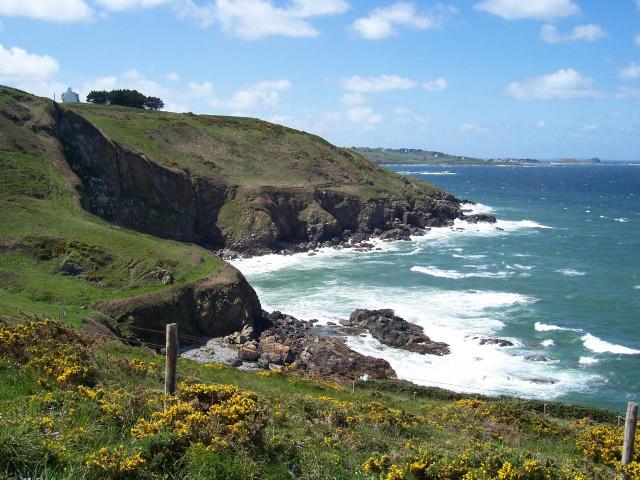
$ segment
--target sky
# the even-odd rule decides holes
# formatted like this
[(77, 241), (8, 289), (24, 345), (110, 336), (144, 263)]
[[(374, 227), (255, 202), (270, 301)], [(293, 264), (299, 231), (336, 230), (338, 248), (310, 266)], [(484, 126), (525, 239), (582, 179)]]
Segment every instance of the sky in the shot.
[(0, 83), (57, 99), (69, 85), (83, 97), (93, 89), (133, 88), (164, 99), (168, 111), (251, 116), (311, 132), (341, 146), (408, 147), (481, 157), (640, 159), (640, 0), (452, 0), (448, 2), (369, 0), (0, 0)]

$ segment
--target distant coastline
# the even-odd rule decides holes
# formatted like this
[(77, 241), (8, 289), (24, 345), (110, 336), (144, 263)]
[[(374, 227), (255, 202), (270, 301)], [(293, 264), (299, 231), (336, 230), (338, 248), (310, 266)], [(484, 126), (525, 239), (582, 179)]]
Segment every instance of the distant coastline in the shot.
[(422, 165), (445, 166), (479, 165), (496, 166), (513, 165), (517, 166), (554, 165), (586, 165), (601, 164), (602, 162), (599, 158), (595, 157), (588, 159), (567, 158), (547, 160), (542, 160), (530, 158), (495, 158), (485, 159), (419, 149), (401, 148), (397, 149), (361, 147), (351, 147), (351, 149), (359, 153), (369, 160), (379, 164), (394, 165)]

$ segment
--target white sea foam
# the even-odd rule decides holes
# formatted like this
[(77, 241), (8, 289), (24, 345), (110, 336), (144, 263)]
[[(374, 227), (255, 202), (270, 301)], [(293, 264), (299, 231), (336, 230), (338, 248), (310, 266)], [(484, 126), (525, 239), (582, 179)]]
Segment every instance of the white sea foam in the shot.
[(402, 175), (423, 175), (427, 176), (452, 175), (458, 175), (454, 172), (446, 171), (434, 171), (430, 172), (420, 171), (399, 171), (398, 173)]
[(487, 205), (480, 203), (462, 203), (461, 208), (466, 211), (470, 214), (486, 214), (494, 212), (493, 208)]
[(584, 272), (572, 269), (559, 269), (554, 271), (565, 276), (585, 276), (587, 272)]
[(541, 342), (541, 345), (548, 348), (549, 347), (555, 346), (555, 341), (551, 339), (546, 339)]
[(465, 273), (454, 270), (439, 269), (435, 267), (412, 266), (411, 271), (416, 272), (435, 277), (451, 279), (476, 278), (505, 278), (513, 274), (509, 272), (484, 272), (486, 271)]
[(578, 363), (582, 365), (591, 365), (598, 364), (599, 360), (595, 358), (586, 356), (581, 356), (578, 362)]
[(534, 329), (539, 332), (562, 331), (582, 332), (582, 329), (576, 329), (563, 327), (552, 324), (547, 324), (540, 322), (535, 322)]
[(628, 347), (611, 343), (601, 339), (589, 333), (588, 333), (581, 337), (584, 347), (596, 353), (607, 353), (631, 355), (640, 354), (640, 350), (632, 349)]
[(622, 223), (628, 223), (630, 220), (627, 218), (615, 218), (617, 219), (613, 219), (616, 221)]
[(471, 254), (465, 255), (456, 254), (452, 254), (452, 257), (456, 258), (467, 259), (480, 259), (485, 258), (488, 256), (486, 255), (479, 254), (475, 255)]

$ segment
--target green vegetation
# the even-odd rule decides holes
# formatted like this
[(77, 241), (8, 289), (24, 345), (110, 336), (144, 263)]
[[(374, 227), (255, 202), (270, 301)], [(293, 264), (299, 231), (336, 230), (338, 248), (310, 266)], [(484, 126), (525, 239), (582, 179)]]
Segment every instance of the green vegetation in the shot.
[[(0, 478), (85, 479), (353, 479), (386, 480), (459, 479), (544, 480), (611, 479), (619, 461), (622, 429), (606, 422), (607, 414), (599, 410), (559, 411), (552, 416), (542, 414), (535, 404), (512, 399), (476, 399), (466, 394), (444, 399), (450, 394), (434, 389), (417, 389), (416, 395), (406, 392), (398, 382), (358, 382), (355, 389), (299, 377), (294, 370), (243, 372), (217, 363), (200, 364), (180, 359), (178, 369), (180, 382), (177, 397), (165, 398), (162, 391), (163, 358), (148, 349), (127, 346), (112, 340), (80, 334), (50, 319), (0, 326)], [(638, 456), (628, 470), (631, 480), (639, 480)], [(581, 416), (588, 415), (606, 421), (601, 424)]]
[[(331, 188), (368, 198), (392, 194), (403, 194), (411, 191), (398, 175), (364, 160), (358, 153), (335, 147), (319, 137), (279, 125), (250, 118), (152, 112), (122, 107), (82, 104), (70, 104), (63, 106), (80, 114), (99, 128), (105, 135), (162, 163), (181, 167), (194, 175), (211, 178), (248, 190), (270, 186), (311, 189), (316, 188)], [(420, 183), (428, 191), (435, 187)]]
[(87, 102), (95, 104), (110, 105), (117, 105), (141, 109), (158, 110), (164, 108), (164, 103), (160, 98), (151, 96), (146, 96), (136, 90), (120, 89), (109, 91), (91, 91), (87, 96)]
[[(20, 311), (64, 315), (69, 322), (79, 324), (82, 318), (92, 314), (92, 304), (102, 300), (124, 298), (165, 289), (169, 286), (187, 283), (216, 272), (222, 263), (218, 257), (197, 246), (164, 240), (119, 228), (81, 210), (71, 184), (72, 174), (60, 167), (63, 161), (59, 152), (48, 137), (36, 134), (28, 128), (17, 128), (0, 115), (0, 254), (0, 316), (17, 317)], [(30, 96), (16, 103), (14, 93), (8, 94), (0, 90), (0, 109), (27, 122), (47, 114), (45, 102)]]

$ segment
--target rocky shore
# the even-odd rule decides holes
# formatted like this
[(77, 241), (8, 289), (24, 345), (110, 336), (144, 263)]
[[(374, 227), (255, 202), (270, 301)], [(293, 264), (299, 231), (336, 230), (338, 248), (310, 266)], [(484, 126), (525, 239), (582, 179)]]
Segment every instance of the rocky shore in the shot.
[(344, 319), (340, 325), (316, 325), (316, 321), (303, 321), (277, 311), (270, 313), (263, 311), (261, 321), (253, 327), (248, 327), (225, 337), (212, 339), (204, 346), (185, 351), (184, 356), (199, 361), (217, 361), (244, 369), (272, 369), (289, 365), (308, 376), (326, 378), (339, 382), (368, 378), (374, 379), (395, 378), (397, 374), (386, 360), (359, 354), (347, 346), (344, 338), (349, 335), (361, 335), (368, 331), (383, 344), (422, 354), (445, 355), (449, 353), (448, 345), (433, 341), (425, 335), (422, 328), (406, 321), (388, 310), (356, 310), (349, 319)]

